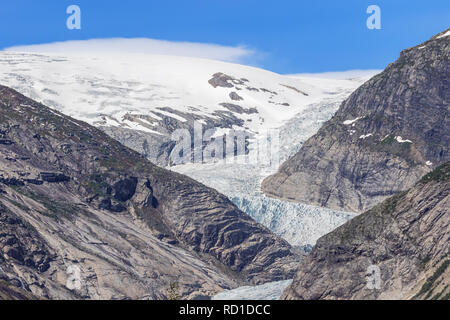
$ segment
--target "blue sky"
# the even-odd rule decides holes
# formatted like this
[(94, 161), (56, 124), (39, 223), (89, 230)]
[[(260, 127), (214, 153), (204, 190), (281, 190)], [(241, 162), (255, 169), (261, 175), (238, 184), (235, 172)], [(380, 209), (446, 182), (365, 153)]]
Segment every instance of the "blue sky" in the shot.
[[(320, 0), (312, 1), (292, 0), (260, 1), (252, 0), (192, 0), (166, 1), (140, 0), (117, 1), (95, 0), (15, 0), (2, 3), (0, 11), (0, 48), (49, 42), (98, 38), (124, 37), (129, 38), (142, 37), (154, 39), (203, 43), (212, 43), (230, 47), (242, 46), (254, 52), (240, 62), (259, 66), (280, 73), (340, 71), (354, 69), (382, 69), (397, 58), (401, 50), (420, 43), (450, 26), (450, 0), (371, 0), (348, 0), (342, 1)], [(73, 4), (79, 5), (82, 11), (82, 30), (68, 30), (66, 26), (66, 8)], [(367, 15), (366, 10), (371, 3), (381, 7), (382, 30), (369, 30), (366, 26)]]

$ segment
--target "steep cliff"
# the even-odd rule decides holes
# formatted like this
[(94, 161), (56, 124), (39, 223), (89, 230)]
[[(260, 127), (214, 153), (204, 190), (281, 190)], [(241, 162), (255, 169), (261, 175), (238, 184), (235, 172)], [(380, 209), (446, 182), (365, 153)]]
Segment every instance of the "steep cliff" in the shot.
[(284, 293), (283, 298), (288, 299), (450, 299), (450, 293), (450, 195), (450, 161), (425, 176), (412, 188), (386, 200), (365, 213), (354, 218), (344, 225), (320, 239), (309, 255), (301, 264), (292, 285)]
[(425, 174), (444, 162), (449, 161), (450, 129), (450, 37), (448, 31), (439, 34), (423, 44), (403, 51), (397, 61), (389, 65), (384, 72), (374, 77), (359, 88), (344, 102), (332, 119), (325, 123), (318, 133), (307, 141), (297, 154), (284, 163), (276, 174), (265, 179), (261, 187), (268, 196), (361, 213), (386, 198), (411, 187)]

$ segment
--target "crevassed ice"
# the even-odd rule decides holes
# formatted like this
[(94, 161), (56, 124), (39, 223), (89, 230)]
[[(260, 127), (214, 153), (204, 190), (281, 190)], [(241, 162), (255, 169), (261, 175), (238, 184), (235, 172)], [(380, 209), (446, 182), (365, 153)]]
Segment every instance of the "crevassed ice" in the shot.
[[(181, 165), (170, 169), (187, 175), (215, 189), (229, 197), (237, 207), (248, 214), (256, 221), (262, 224), (286, 240), (292, 245), (299, 246), (314, 245), (317, 239), (333, 230), (356, 215), (352, 213), (341, 212), (305, 204), (289, 202), (266, 197), (260, 190), (260, 186), (263, 179), (277, 170), (277, 168), (263, 168), (259, 163), (235, 164), (214, 163), (204, 164), (197, 163)], [(330, 119), (346, 96), (342, 95), (338, 98), (325, 99), (320, 103), (312, 104), (305, 108), (305, 112), (300, 113), (282, 126), (279, 131), (280, 135), (280, 148), (279, 152), (280, 164), (298, 151), (306, 140), (320, 128), (324, 121)]]
[(253, 219), (267, 227), (275, 233), (288, 241), (291, 245), (298, 246), (313, 245), (322, 236), (330, 232), (355, 216), (355, 214), (337, 211), (299, 203), (293, 203), (270, 198), (262, 196), (244, 197), (233, 197), (232, 200), (240, 209), (250, 215)]
[(286, 280), (284, 281), (272, 282), (257, 286), (247, 286), (225, 291), (218, 294), (213, 297), (212, 300), (278, 300), (281, 296), (283, 292), (292, 282), (292, 280)]

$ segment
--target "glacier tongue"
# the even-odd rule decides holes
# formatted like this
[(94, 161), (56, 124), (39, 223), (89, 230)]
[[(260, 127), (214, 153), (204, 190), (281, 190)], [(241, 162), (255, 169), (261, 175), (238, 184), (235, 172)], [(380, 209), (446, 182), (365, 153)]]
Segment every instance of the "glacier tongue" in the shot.
[(240, 209), (250, 215), (256, 221), (262, 224), (295, 246), (301, 246), (314, 245), (318, 238), (332, 231), (352, 218), (356, 214), (336, 211), (299, 203), (293, 203), (270, 198), (262, 195), (260, 196), (253, 196), (233, 197), (232, 200)]
[[(351, 219), (356, 214), (341, 212), (300, 203), (294, 203), (266, 197), (260, 190), (260, 183), (265, 176), (272, 173), (255, 165), (230, 165), (208, 164), (202, 165), (192, 164), (173, 168), (177, 171), (182, 172), (214, 188), (227, 195), (237, 207), (248, 214), (255, 220), (268, 228), (294, 246), (299, 247), (305, 252), (321, 237)], [(279, 155), (282, 162), (295, 153), (308, 138), (318, 130), (322, 123), (330, 118), (338, 108), (343, 96), (339, 98), (325, 99), (320, 103), (309, 105), (307, 109), (290, 120), (280, 128), (280, 140), (282, 148)], [(257, 286), (246, 286), (222, 292), (211, 298), (215, 300), (278, 300), (286, 288), (291, 284), (293, 280), (272, 282)]]
[(272, 282), (257, 286), (249, 286), (241, 287), (231, 290), (224, 291), (214, 296), (212, 300), (278, 300), (281, 296), (283, 292), (292, 282), (292, 280), (283, 280), (285, 281)]
[(260, 183), (266, 173), (255, 165), (247, 164), (191, 164), (172, 167), (172, 170), (185, 174), (215, 189), (229, 197), (237, 207), (248, 214), (256, 221), (262, 224), (278, 235), (288, 241), (291, 245), (303, 247), (307, 245), (314, 245), (317, 239), (338, 227), (354, 217), (354, 213), (336, 211), (328, 209), (300, 203), (289, 202), (266, 197), (260, 190)]
[[(356, 214), (345, 212), (341, 212), (305, 204), (288, 202), (267, 197), (261, 192), (260, 187), (262, 180), (267, 176), (274, 173), (277, 168), (264, 167), (259, 163), (223, 163), (194, 163), (176, 166), (169, 169), (189, 176), (211, 187), (228, 196), (238, 208), (250, 215), (254, 220), (262, 224), (286, 240), (292, 245), (302, 247), (314, 245), (318, 238), (332, 231), (352, 218)], [(324, 122), (331, 118), (341, 103), (351, 91), (347, 89), (341, 91), (332, 98), (327, 96), (320, 102), (307, 105), (302, 112), (292, 118), (279, 128), (280, 143), (279, 158), (281, 163), (297, 152), (304, 142), (318, 130)]]

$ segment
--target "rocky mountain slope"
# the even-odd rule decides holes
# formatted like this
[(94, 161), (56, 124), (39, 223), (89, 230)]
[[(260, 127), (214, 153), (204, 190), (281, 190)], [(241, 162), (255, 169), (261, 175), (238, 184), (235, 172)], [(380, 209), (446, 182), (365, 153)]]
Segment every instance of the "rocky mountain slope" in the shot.
[(388, 199), (318, 240), (317, 244), (309, 255), (301, 264), (292, 285), (284, 293), (283, 298), (290, 299), (450, 299), (450, 161), (425, 176), (412, 188)]
[(10, 284), (3, 281), (0, 281), (0, 300), (37, 300), (37, 298), (28, 292), (24, 290), (20, 289), (15, 286)]
[(355, 212), (362, 212), (388, 197), (411, 187), (422, 176), (437, 166), (449, 160), (450, 129), (450, 33), (448, 30), (420, 45), (403, 51), (397, 61), (389, 65), (384, 72), (375, 76), (352, 94), (341, 106), (336, 114), (311, 138), (305, 143), (298, 153), (283, 164), (277, 173), (264, 180), (261, 187), (268, 196)]
[(0, 281), (0, 300), (38, 300), (36, 297), (31, 294), (8, 283)]
[(219, 291), (247, 283), (260, 283), (291, 278), (299, 258), (287, 243), (240, 211), (224, 196), (185, 176), (162, 169), (152, 164), (136, 152), (122, 145), (94, 127), (50, 109), (2, 85), (0, 89), (0, 278), (40, 297), (55, 299), (162, 299), (174, 294), (183, 298), (193, 298), (200, 295), (213, 295)]

